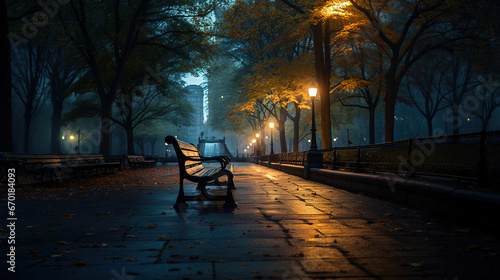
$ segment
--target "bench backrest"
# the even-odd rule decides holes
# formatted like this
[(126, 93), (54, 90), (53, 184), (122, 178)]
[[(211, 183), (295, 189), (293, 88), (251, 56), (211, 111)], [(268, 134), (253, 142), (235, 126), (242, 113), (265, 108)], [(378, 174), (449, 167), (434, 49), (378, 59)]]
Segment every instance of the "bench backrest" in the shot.
[(195, 173), (204, 168), (200, 159), (201, 155), (199, 151), (195, 145), (184, 142), (179, 140), (172, 136), (167, 136), (164, 141), (168, 144), (172, 144), (176, 152), (177, 157), (179, 165), (179, 171), (187, 175), (191, 175)]

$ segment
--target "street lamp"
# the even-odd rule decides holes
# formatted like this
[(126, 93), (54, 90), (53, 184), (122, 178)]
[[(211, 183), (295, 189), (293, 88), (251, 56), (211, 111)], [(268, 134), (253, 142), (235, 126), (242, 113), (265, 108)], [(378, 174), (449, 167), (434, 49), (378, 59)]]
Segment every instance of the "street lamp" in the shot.
[[(77, 145), (75, 149), (76, 151), (77, 149), (77, 153), (80, 154), (80, 143), (81, 135), (81, 131), (82, 130), (78, 129), (77, 133)], [(69, 136), (69, 140), (73, 141), (75, 140), (75, 136), (71, 135)], [(66, 138), (64, 134), (63, 134), (61, 138), (63, 140), (67, 139)], [(62, 150), (64, 147), (63, 143), (62, 145), (61, 150), (62, 153)]]
[(257, 133), (255, 134), (257, 143), (256, 144), (256, 155), (259, 156), (261, 155), (261, 151), (260, 150), (262, 145), (261, 144), (263, 143), (259, 143), (259, 139), (260, 135), (261, 134)]
[(309, 94), (311, 98), (312, 108), (312, 122), (311, 131), (312, 137), (310, 149), (311, 151), (317, 150), (316, 135), (315, 116), (315, 108), (314, 104), (315, 98), (317, 94), (317, 88), (309, 88)]
[(272, 155), (274, 154), (273, 145), (273, 132), (272, 128), (273, 129), (275, 124), (272, 122), (269, 123), (271, 138), (271, 145), (270, 143), (271, 149), (270, 154)]
[(315, 108), (314, 104), (315, 98), (317, 94), (317, 88), (309, 88), (309, 96), (311, 97), (312, 111), (311, 139), (311, 143), (310, 148), (307, 153), (307, 161), (305, 167), (305, 177), (310, 179), (310, 168), (322, 168), (322, 153), (317, 148), (316, 134), (315, 115)]
[[(254, 156), (257, 156), (257, 152), (256, 145), (252, 145), (254, 146)], [(255, 144), (256, 144), (257, 140), (255, 139), (253, 139), (250, 144), (250, 145)]]

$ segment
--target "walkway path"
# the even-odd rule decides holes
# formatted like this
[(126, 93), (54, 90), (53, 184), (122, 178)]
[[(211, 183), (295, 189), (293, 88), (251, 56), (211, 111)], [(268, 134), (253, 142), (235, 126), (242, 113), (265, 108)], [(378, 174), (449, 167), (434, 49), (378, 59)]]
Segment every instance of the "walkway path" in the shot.
[[(60, 186), (18, 187), (16, 200), (16, 274), (10, 273), (4, 260), (0, 279), (114, 279), (118, 280), (149, 279), (453, 279), (497, 279), (500, 274), (500, 235), (473, 228), (452, 224), (403, 206), (340, 190), (260, 166), (249, 164), (235, 164), (235, 195), (239, 208), (227, 213), (217, 204), (190, 202), (190, 207), (181, 213), (171, 208), (177, 194), (178, 178), (170, 167), (126, 171), (100, 177), (73, 180)], [(0, 239), (2, 250), (7, 251), (6, 239)], [(0, 214), (2, 220), (6, 221), (6, 208)], [(498, 217), (493, 217), (491, 222), (498, 222)]]

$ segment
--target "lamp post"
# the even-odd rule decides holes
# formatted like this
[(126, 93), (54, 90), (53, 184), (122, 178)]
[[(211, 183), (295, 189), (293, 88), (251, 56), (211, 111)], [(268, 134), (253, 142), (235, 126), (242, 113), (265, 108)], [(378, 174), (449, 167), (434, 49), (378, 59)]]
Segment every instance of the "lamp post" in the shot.
[(269, 123), (271, 137), (270, 150), (271, 148), (270, 153), (272, 155), (274, 154), (273, 145), (273, 129), (275, 124), (272, 122)]
[(78, 132), (78, 140), (77, 149), (79, 155), (80, 153), (80, 139), (81, 131), (79, 127)]
[(322, 168), (322, 153), (318, 150), (317, 145), (316, 136), (315, 113), (315, 108), (314, 104), (315, 98), (317, 94), (317, 88), (309, 88), (309, 94), (311, 98), (312, 110), (312, 114), (311, 137), (311, 143), (310, 148), (307, 153), (307, 159), (306, 164), (304, 169), (306, 178), (310, 178), (310, 168)]
[(315, 88), (310, 88), (309, 90), (309, 94), (311, 98), (312, 110), (312, 119), (311, 132), (312, 136), (310, 150), (312, 151), (317, 150), (316, 134), (315, 117), (315, 98), (317, 94), (317, 89)]
[(260, 134), (258, 133), (255, 134), (256, 140), (255, 138), (256, 142), (255, 144), (256, 146), (256, 155), (259, 156), (260, 156), (261, 143), (259, 143), (259, 140)]
[[(80, 145), (81, 133), (81, 129), (78, 129), (77, 134), (77, 145), (74, 150), (78, 151), (77, 152), (77, 154), (80, 154)], [(75, 136), (71, 135), (69, 135), (69, 139), (67, 140), (73, 141), (75, 140)], [(62, 144), (61, 149), (61, 153), (63, 152), (64, 148), (64, 143), (60, 143)], [(61, 138), (62, 140), (66, 140), (66, 138), (64, 134), (63, 134)]]
[(257, 145), (256, 144), (257, 140), (255, 139), (254, 139), (250, 142), (253, 142), (250, 144), (253, 144), (254, 150), (254, 156), (257, 156), (257, 151), (258, 153), (257, 149)]

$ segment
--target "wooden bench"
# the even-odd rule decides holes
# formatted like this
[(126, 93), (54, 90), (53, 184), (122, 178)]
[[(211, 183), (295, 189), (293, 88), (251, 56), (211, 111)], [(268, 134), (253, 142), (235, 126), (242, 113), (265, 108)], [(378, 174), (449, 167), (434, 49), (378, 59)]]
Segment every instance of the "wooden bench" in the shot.
[[(164, 141), (168, 144), (172, 144), (176, 153), (179, 167), (180, 185), (178, 196), (174, 206), (177, 210), (181, 205), (187, 207), (186, 201), (225, 201), (224, 208), (236, 208), (237, 205), (232, 194), (232, 189), (235, 189), (233, 179), (232, 166), (229, 161), (229, 157), (225, 156), (207, 157), (202, 156), (195, 145), (186, 143), (177, 139), (172, 136), (167, 136)], [(184, 179), (197, 183), (197, 188), (201, 193), (197, 195), (189, 196), (185, 195), (183, 185)], [(207, 193), (206, 186), (212, 184), (220, 186), (227, 185), (225, 195), (212, 195)], [(221, 166), (214, 168), (204, 167), (202, 162), (217, 161)], [(219, 177), (227, 177), (226, 181), (220, 181)]]
[(124, 156), (128, 163), (131, 168), (154, 167), (155, 165), (156, 167), (156, 160), (147, 160), (142, 156), (128, 155), (126, 155)]
[(66, 174), (76, 175), (96, 172), (94, 173), (99, 174), (100, 170), (106, 173), (114, 171), (114, 169), (121, 169), (121, 162), (117, 161), (106, 161), (102, 155), (78, 155), (74, 154), (62, 155), (45, 154), (41, 155), (37, 154), (3, 154), (0, 158), (0, 165), (2, 169), (6, 166), (17, 167), (22, 175), (33, 175), (35, 179), (44, 182), (44, 177), (50, 177), (51, 182), (55, 179), (62, 180)]

